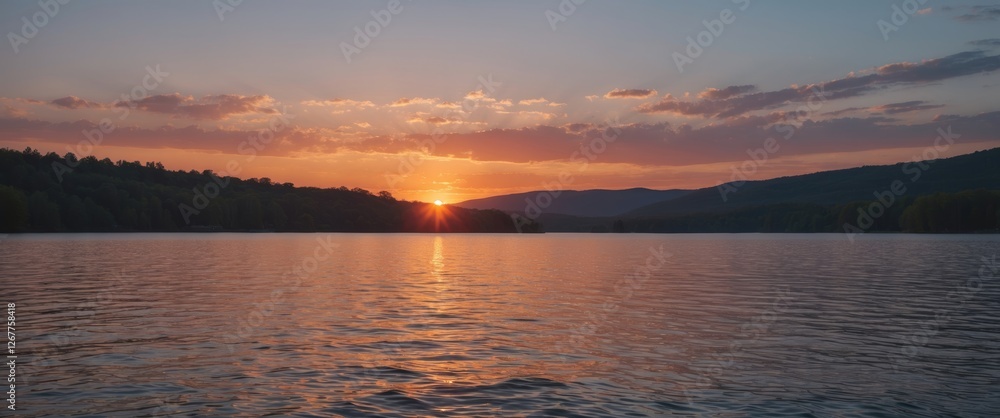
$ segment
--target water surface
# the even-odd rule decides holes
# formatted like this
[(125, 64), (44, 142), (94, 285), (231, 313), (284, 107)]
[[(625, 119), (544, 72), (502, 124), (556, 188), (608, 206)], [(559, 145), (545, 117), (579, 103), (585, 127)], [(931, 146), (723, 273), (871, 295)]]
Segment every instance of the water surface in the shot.
[(0, 277), (5, 301), (17, 303), (19, 364), (18, 409), (29, 416), (281, 415), (286, 416), (645, 416), (657, 415), (780, 416), (988, 416), (1000, 410), (995, 388), (1000, 387), (1000, 302), (994, 257), (1000, 252), (1000, 236), (865, 235), (851, 242), (842, 235), (645, 235), (556, 234), (530, 235), (290, 234), (56, 234), (7, 236), (0, 240)]

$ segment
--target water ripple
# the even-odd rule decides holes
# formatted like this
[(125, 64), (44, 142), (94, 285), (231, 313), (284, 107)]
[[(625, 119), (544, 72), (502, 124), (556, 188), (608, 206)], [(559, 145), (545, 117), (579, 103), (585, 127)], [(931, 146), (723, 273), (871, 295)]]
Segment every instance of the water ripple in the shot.
[[(850, 243), (841, 235), (486, 235), (333, 234), (338, 249), (325, 260), (312, 259), (319, 234), (53, 234), (10, 236), (0, 242), (0, 282), (10, 302), (17, 302), (19, 409), (27, 416), (553, 416), (576, 417), (683, 415), (740, 416), (990, 416), (1000, 409), (995, 393), (1000, 384), (1000, 286), (991, 274), (971, 293), (969, 283), (1000, 250), (1000, 236), (865, 235)], [(670, 257), (659, 267), (649, 257), (662, 249)], [(315, 266), (297, 282), (293, 272)]]

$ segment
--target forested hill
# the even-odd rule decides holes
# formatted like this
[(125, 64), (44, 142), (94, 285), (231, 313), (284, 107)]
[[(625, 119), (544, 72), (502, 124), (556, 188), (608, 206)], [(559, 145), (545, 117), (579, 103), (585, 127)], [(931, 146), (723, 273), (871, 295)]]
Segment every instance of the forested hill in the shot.
[[(625, 190), (570, 190), (554, 191), (538, 190), (530, 192), (495, 196), (456, 203), (455, 206), (478, 209), (497, 209), (509, 212), (525, 212), (530, 204), (536, 206), (538, 212), (548, 214), (559, 214), (584, 217), (595, 217), (618, 216), (650, 204), (664, 202), (689, 194), (689, 190), (653, 190), (645, 188), (634, 188)], [(541, 195), (547, 195), (551, 201), (547, 206), (541, 207), (535, 201)]]
[(971, 232), (1000, 232), (1000, 147), (950, 158), (881, 166), (869, 166), (757, 181), (734, 183), (701, 189), (615, 217), (578, 217), (544, 214), (536, 219), (543, 224), (546, 231), (587, 232), (847, 232), (853, 231), (966, 233)]
[[(29, 148), (21, 152), (4, 148), (0, 150), (0, 232), (97, 231), (326, 231), (349, 232), (518, 232), (511, 217), (501, 211), (468, 209), (395, 200), (388, 192), (372, 193), (363, 189), (296, 187), (290, 183), (276, 183), (267, 178), (242, 179), (231, 177), (220, 178), (210, 171), (167, 171), (162, 164), (104, 160), (91, 156), (77, 160), (68, 153), (69, 160), (54, 153), (44, 155)], [(522, 230), (527, 232), (538, 228), (522, 225)]]

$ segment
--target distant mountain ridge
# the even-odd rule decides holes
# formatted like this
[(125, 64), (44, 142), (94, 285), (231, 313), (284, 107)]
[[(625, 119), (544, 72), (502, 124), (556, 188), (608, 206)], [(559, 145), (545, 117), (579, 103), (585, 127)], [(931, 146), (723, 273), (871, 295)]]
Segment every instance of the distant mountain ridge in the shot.
[[(889, 165), (867, 166), (709, 187), (693, 190), (671, 190), (659, 191), (647, 189), (565, 191), (537, 216), (525, 212), (528, 206), (525, 200), (537, 200), (538, 192), (521, 193), (474, 200), (457, 204), (469, 208), (490, 208), (519, 213), (540, 222), (546, 232), (843, 232), (845, 224), (864, 225), (864, 212), (876, 213), (867, 231), (952, 232), (994, 231), (1000, 224), (1000, 147), (943, 159), (905, 162)], [(663, 199), (635, 207), (641, 200)]]
[[(540, 191), (503, 195), (465, 201), (452, 205), (470, 209), (497, 209), (502, 211), (523, 213), (536, 210), (546, 214), (556, 214), (586, 217), (601, 217), (618, 216), (655, 203), (670, 201), (691, 192), (688, 190), (654, 190), (646, 188), (633, 188), (621, 190), (594, 189), (590, 190)], [(533, 204), (537, 209), (527, 209)], [(539, 196), (541, 194), (550, 196)]]
[(1000, 188), (1000, 147), (949, 158), (917, 162), (906, 162), (889, 165), (867, 166), (777, 178), (768, 180), (748, 181), (741, 185), (729, 183), (736, 191), (723, 192), (719, 186), (698, 189), (676, 199), (654, 203), (631, 211), (627, 215), (633, 217), (674, 215), (726, 211), (747, 207), (789, 203), (827, 205), (845, 204), (855, 201), (875, 200), (874, 193), (888, 190), (894, 181), (899, 180), (906, 189), (905, 195), (912, 197), (935, 193), (952, 193), (967, 190)]

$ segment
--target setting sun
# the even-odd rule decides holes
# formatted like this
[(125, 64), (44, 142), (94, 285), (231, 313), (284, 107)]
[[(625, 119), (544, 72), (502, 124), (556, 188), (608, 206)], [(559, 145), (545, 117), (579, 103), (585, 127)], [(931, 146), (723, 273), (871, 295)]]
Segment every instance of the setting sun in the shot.
[(440, 200), (435, 200), (433, 203), (438, 206), (444, 205), (442, 204), (444, 203)]

